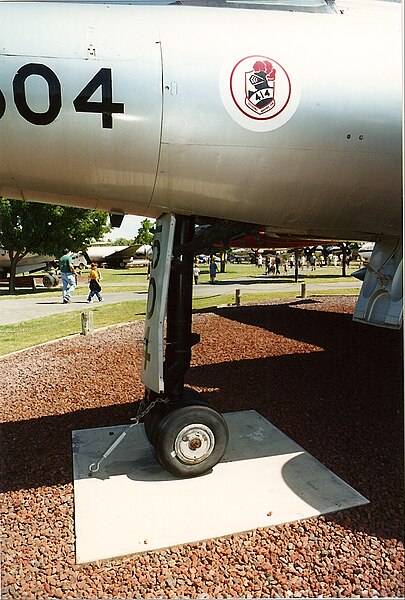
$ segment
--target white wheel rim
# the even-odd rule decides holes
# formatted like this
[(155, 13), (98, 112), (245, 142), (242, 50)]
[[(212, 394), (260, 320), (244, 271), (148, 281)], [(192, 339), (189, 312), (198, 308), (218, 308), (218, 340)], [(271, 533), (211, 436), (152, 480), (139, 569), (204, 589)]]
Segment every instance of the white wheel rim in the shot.
[(186, 464), (197, 464), (202, 462), (211, 455), (215, 446), (215, 438), (213, 432), (205, 425), (197, 423), (187, 425), (180, 431), (176, 437), (174, 445), (174, 449), (172, 456), (176, 456), (182, 462)]

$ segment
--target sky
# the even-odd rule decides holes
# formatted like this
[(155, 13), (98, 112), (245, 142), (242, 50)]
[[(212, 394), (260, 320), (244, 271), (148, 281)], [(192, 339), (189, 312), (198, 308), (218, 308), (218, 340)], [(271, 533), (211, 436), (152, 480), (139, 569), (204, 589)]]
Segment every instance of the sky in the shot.
[[(125, 238), (129, 240), (134, 238), (137, 235), (141, 222), (146, 218), (143, 216), (125, 215), (122, 223), (121, 227), (117, 228), (113, 228), (109, 233), (105, 235), (104, 239), (113, 241), (121, 237)], [(151, 219), (152, 223), (154, 221)]]

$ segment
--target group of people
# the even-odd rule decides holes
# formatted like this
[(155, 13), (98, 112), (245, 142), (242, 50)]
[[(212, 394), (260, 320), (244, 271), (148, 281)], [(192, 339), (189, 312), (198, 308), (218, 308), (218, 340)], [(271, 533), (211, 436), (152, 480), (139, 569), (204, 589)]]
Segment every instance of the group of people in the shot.
[[(265, 268), (265, 275), (281, 274), (280, 272), (281, 260), (278, 254), (274, 259), (270, 259), (270, 257), (266, 256), (264, 264)], [(260, 267), (263, 265), (263, 258), (259, 253), (257, 260), (257, 266)]]
[[(71, 254), (68, 249), (65, 249), (64, 254), (59, 260), (62, 282), (62, 303), (66, 304), (71, 302), (71, 297), (77, 285), (77, 274), (73, 262)], [(282, 265), (286, 273), (289, 265), (292, 270), (296, 264), (291, 258), (288, 262), (284, 260), (282, 261), (277, 254), (274, 259), (266, 256), (263, 262), (262, 254), (257, 254), (256, 261), (257, 267), (261, 268), (264, 262), (265, 271), (265, 275), (281, 274), (280, 268)], [(99, 301), (102, 301), (100, 280), (101, 282), (101, 275), (97, 267), (97, 263), (92, 262), (88, 278), (89, 288), (89, 293), (86, 301), (90, 303), (95, 295)], [(211, 257), (209, 264), (210, 283), (214, 285), (217, 275), (218, 267), (214, 257)], [(193, 273), (194, 283), (198, 284), (200, 272), (197, 262), (194, 262)], [(312, 254), (307, 260), (307, 266), (312, 270), (316, 270), (316, 257)], [(298, 267), (301, 268), (305, 265), (305, 259), (300, 257)], [(333, 256), (335, 266), (337, 266), (338, 260), (338, 256)], [(148, 266), (148, 280), (150, 276), (150, 265)]]
[[(59, 265), (61, 273), (62, 285), (62, 300), (63, 304), (67, 304), (71, 302), (71, 298), (74, 291), (77, 286), (77, 274), (73, 262), (71, 254), (66, 248), (63, 255), (59, 261)], [(102, 301), (100, 280), (101, 282), (101, 275), (97, 267), (97, 263), (92, 262), (88, 278), (89, 288), (89, 293), (86, 301), (90, 303), (95, 295), (99, 301)], [(209, 265), (210, 281), (213, 284), (216, 278), (218, 268), (214, 258), (212, 258)], [(194, 284), (198, 284), (200, 270), (196, 262), (193, 269)]]
[[(59, 265), (61, 273), (62, 285), (62, 300), (63, 304), (67, 304), (71, 302), (72, 295), (77, 285), (77, 275), (69, 249), (65, 249), (63, 255), (59, 261)], [(101, 282), (101, 275), (97, 268), (97, 264), (92, 262), (88, 278), (89, 288), (89, 293), (86, 301), (90, 303), (95, 295), (99, 301), (102, 301), (100, 280)]]
[[(265, 275), (276, 275), (281, 274), (282, 269), (284, 273), (288, 273), (288, 269), (292, 270), (295, 266), (295, 261), (292, 257), (288, 258), (281, 257), (277, 255), (275, 257), (269, 256), (263, 258), (261, 254), (258, 254), (255, 259), (256, 267), (261, 268), (264, 266)], [(331, 254), (327, 257), (323, 256), (317, 256), (314, 253), (298, 257), (297, 262), (298, 269), (310, 269), (311, 271), (315, 271), (317, 267), (328, 266), (332, 266), (337, 267), (342, 262), (343, 258), (335, 254)], [(349, 265), (350, 260), (350, 256), (346, 258), (346, 264)]]
[[(214, 258), (211, 258), (211, 260), (209, 264), (210, 282), (211, 284), (215, 283), (215, 281), (218, 269), (217, 265)], [(193, 271), (194, 283), (198, 285), (199, 273), (200, 275), (200, 270), (197, 263), (194, 263)]]

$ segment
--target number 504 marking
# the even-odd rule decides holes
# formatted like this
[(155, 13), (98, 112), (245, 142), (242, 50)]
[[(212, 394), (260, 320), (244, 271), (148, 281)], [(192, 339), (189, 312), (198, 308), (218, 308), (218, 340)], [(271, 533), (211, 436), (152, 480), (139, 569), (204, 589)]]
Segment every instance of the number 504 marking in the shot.
[[(29, 63), (19, 69), (13, 80), (13, 96), (15, 105), (20, 115), (29, 122), (35, 125), (47, 125), (53, 122), (59, 114), (62, 107), (62, 97), (61, 84), (55, 72), (45, 65), (37, 63)], [(110, 68), (101, 68), (81, 91), (73, 101), (73, 106), (77, 112), (100, 113), (102, 117), (102, 127), (112, 129), (113, 125), (112, 114), (117, 113), (124, 113), (124, 103), (113, 102), (112, 83), (112, 73)], [(48, 109), (44, 112), (37, 112), (32, 109), (27, 98), (26, 81), (32, 74), (42, 77), (48, 85)], [(0, 120), (6, 111), (6, 100), (0, 89)], [(92, 96), (99, 87), (101, 91), (101, 101), (89, 101)]]

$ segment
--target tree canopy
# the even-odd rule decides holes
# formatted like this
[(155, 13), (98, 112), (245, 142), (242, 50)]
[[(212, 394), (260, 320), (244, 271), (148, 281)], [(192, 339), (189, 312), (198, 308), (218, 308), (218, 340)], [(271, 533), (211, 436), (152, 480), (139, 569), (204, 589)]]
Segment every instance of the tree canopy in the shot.
[(133, 240), (123, 237), (119, 237), (119, 238), (110, 241), (105, 245), (116, 246), (130, 246), (132, 243), (133, 245)]
[(65, 248), (77, 252), (85, 249), (91, 243), (99, 239), (111, 229), (107, 224), (108, 214), (100, 211), (76, 208), (58, 205), (35, 203), (18, 200), (0, 198), (0, 244), (4, 250), (8, 251), (11, 263), (11, 279), (14, 280), (15, 270), (19, 261), (29, 253), (44, 254), (57, 257), (62, 254)]
[(149, 219), (145, 218), (141, 223), (134, 241), (139, 244), (151, 245), (153, 241), (154, 237), (154, 225)]

